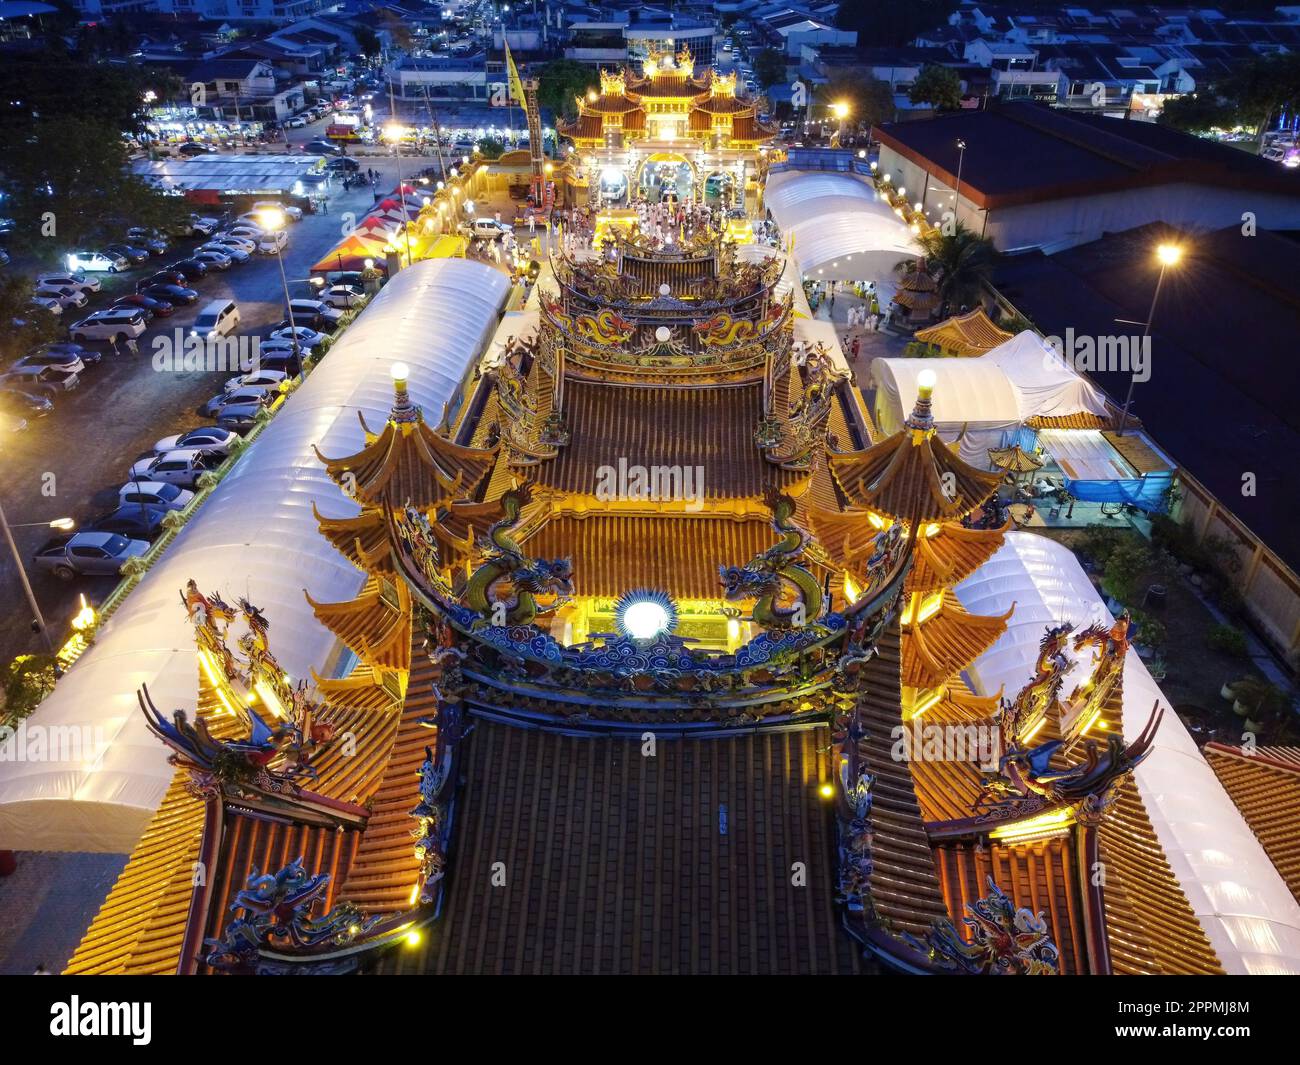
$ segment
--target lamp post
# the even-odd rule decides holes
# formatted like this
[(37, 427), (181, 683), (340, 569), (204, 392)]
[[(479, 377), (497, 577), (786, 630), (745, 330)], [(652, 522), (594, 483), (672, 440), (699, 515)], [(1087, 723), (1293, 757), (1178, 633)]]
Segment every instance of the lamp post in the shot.
[[(276, 254), (282, 281), (283, 292), (290, 329), (292, 350), (299, 370), (302, 371), (302, 358), (283, 259), (281, 250), (282, 246), (281, 242), (277, 237), (276, 244)], [(283, 211), (277, 208), (268, 208), (258, 213), (259, 223), (272, 232), (279, 233), (286, 224), (286, 217)]]
[(385, 139), (394, 144), (399, 197), (402, 207), (402, 224), (405, 235), (407, 266), (412, 265), (410, 237), (408, 220), (406, 216), (406, 204), (401, 164), (401, 143), (405, 130), (399, 124), (391, 123), (384, 130)]
[[(1156, 250), (1156, 257), (1160, 265), (1159, 275), (1142, 335), (1144, 347), (1150, 332), (1166, 271), (1170, 266), (1175, 266), (1180, 262), (1183, 251), (1180, 246), (1173, 244), (1160, 244)], [(1129, 384), (1116, 435), (1121, 436), (1125, 433), (1130, 405), (1133, 395), (1136, 378), (1131, 373)]]
[(12, 535), (11, 529), (44, 526), (65, 531), (75, 527), (71, 518), (59, 518), (48, 522), (26, 523), (10, 526), (3, 509), (0, 504), (0, 525), (11, 553), (27, 599), (47, 652), (52, 655), (56, 651), (27, 575), (24, 563)]
[(956, 143), (959, 150), (959, 163), (957, 172), (954, 205), (954, 220), (956, 220), (959, 208), (961, 177), (964, 160), (964, 155), (967, 145), (964, 139), (959, 138)]
[(831, 111), (838, 121), (838, 126), (836, 136), (836, 147), (843, 147), (844, 135), (845, 121), (849, 114), (849, 105), (841, 100), (832, 104)]

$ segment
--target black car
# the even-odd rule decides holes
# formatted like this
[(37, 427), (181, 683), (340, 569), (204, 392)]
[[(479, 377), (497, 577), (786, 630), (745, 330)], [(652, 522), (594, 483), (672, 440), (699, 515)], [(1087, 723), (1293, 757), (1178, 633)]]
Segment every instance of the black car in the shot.
[(205, 277), (209, 271), (206, 264), (196, 259), (186, 258), (168, 265), (168, 270), (180, 273), (187, 282), (191, 282), (197, 279)]
[(185, 275), (177, 270), (168, 267), (168, 269), (156, 272), (148, 277), (138, 282), (136, 286), (137, 293), (143, 293), (147, 288), (157, 285), (175, 285), (184, 287), (184, 283), (187, 279)]
[(154, 540), (163, 530), (162, 520), (168, 512), (168, 508), (131, 503), (121, 506), (110, 513), (103, 515), (87, 524), (84, 531), (111, 532), (132, 539)]
[(135, 266), (148, 261), (150, 254), (148, 249), (121, 243), (114, 243), (106, 246), (105, 251), (121, 256)]
[(177, 152), (182, 155), (189, 157), (193, 157), (201, 155), (215, 153), (217, 149), (214, 147), (194, 142), (187, 142), (178, 147)]
[(47, 397), (37, 395), (13, 388), (0, 388), (0, 410), (16, 417), (39, 418), (48, 415), (53, 409), (53, 402)]
[(78, 352), (44, 350), (39, 348), (34, 350), (15, 362), (13, 366), (51, 366), (61, 368), (67, 368), (80, 361), (87, 367), (99, 363), (103, 356), (98, 352), (93, 353), (83, 349)]
[(335, 157), (330, 159), (327, 165), (327, 170), (337, 172), (352, 173), (360, 170), (360, 164), (354, 159), (350, 157)]
[(157, 283), (144, 287), (139, 294), (174, 305), (186, 305), (196, 303), (199, 297), (199, 293), (191, 288), (170, 283)]
[(333, 157), (342, 155), (342, 149), (338, 146), (328, 141), (316, 140), (303, 145), (304, 152), (311, 154), (324, 155)]
[(291, 351), (273, 352), (258, 354), (257, 363), (259, 369), (284, 372), (288, 377), (295, 377), (302, 373), (302, 361), (300, 356), (295, 356)]

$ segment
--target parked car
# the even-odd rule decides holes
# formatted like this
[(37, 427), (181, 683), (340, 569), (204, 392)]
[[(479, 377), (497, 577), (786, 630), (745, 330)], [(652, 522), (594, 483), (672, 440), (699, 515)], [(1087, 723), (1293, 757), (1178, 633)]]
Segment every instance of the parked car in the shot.
[(14, 368), (0, 376), (0, 388), (13, 388), (18, 390), (51, 396), (77, 389), (81, 382), (81, 374), (77, 371), (68, 371), (56, 366), (25, 366)]
[(265, 230), (257, 226), (245, 224), (240, 224), (229, 228), (223, 232), (222, 236), (230, 236), (251, 241), (255, 249), (266, 234)]
[(190, 430), (185, 433), (162, 438), (152, 447), (155, 454), (181, 449), (199, 448), (227, 456), (233, 450), (239, 436), (229, 430), (214, 426), (204, 426)]
[(199, 313), (190, 332), (194, 336), (199, 336), (210, 339), (231, 334), (238, 328), (240, 321), (240, 313), (235, 301), (227, 299), (218, 299), (210, 303)]
[(211, 270), (224, 271), (229, 270), (234, 261), (232, 257), (224, 251), (197, 249), (191, 257), (195, 261), (203, 264)]
[(259, 401), (233, 403), (222, 407), (216, 418), (217, 425), (240, 434), (246, 433), (256, 425), (260, 416), (267, 410), (267, 405)]
[(231, 262), (241, 264), (249, 261), (251, 257), (251, 252), (238, 244), (213, 241), (199, 246), (195, 251), (196, 257), (201, 257), (205, 252), (223, 256)]
[(35, 286), (33, 292), (35, 297), (56, 300), (62, 309), (84, 307), (88, 301), (87, 293), (80, 289), (67, 286), (59, 286), (46, 283)]
[(53, 402), (46, 396), (36, 395), (17, 388), (0, 388), (0, 413), (4, 413), (12, 419), (18, 418), (31, 419), (41, 418), (53, 411)]
[(297, 222), (302, 220), (303, 214), (301, 207), (285, 204), (275, 201), (260, 201), (253, 204), (251, 211), (239, 218), (256, 225), (260, 225), (259, 217), (265, 212), (281, 212), (287, 220)]
[(65, 257), (65, 265), (70, 272), (89, 271), (115, 273), (127, 268), (129, 264), (127, 258), (107, 251), (86, 250), (70, 253)]
[(186, 282), (191, 282), (204, 277), (208, 274), (209, 270), (208, 264), (192, 257), (183, 259), (169, 265), (169, 269), (181, 274)]
[(71, 580), (78, 575), (117, 575), (126, 559), (143, 555), (149, 548), (147, 541), (131, 539), (111, 532), (84, 531), (73, 534), (70, 538), (49, 541), (38, 550), (32, 559), (36, 566), (50, 571), (62, 580)]
[(101, 352), (70, 341), (47, 342), (27, 352), (25, 358), (31, 359), (36, 358), (57, 360), (69, 356), (79, 359), (84, 365), (89, 366), (97, 365), (102, 359)]
[(283, 124), (286, 129), (301, 128), (305, 127), (308, 123), (308, 119), (300, 114), (287, 119)]
[(47, 284), (65, 287), (79, 288), (89, 293), (97, 293), (102, 289), (102, 282), (97, 278), (91, 277), (80, 271), (65, 271), (63, 272), (51, 272), (38, 274), (34, 281), (37, 286)]
[(259, 242), (257, 249), (259, 253), (268, 255), (280, 253), (288, 242), (287, 234), (282, 230), (276, 230), (266, 233)]
[(285, 321), (271, 333), (267, 341), (262, 342), (263, 348), (273, 341), (283, 341), (285, 345), (292, 347), (295, 338), (299, 347), (304, 349), (313, 350), (317, 347), (326, 339), (326, 335), (306, 326), (296, 326), (292, 327)]
[(338, 325), (343, 315), (342, 311), (333, 307), (321, 300), (303, 299), (291, 299), (289, 305), (295, 324), (309, 326), (318, 330), (332, 332)]
[(291, 347), (268, 350), (265, 346), (259, 348), (258, 359), (258, 367), (263, 369), (284, 371), (290, 379), (302, 373), (302, 360), (300, 355), (295, 355)]
[(365, 295), (346, 285), (333, 285), (321, 292), (319, 297), (320, 301), (329, 306), (340, 310), (356, 309), (364, 305), (367, 299)]
[(190, 234), (206, 237), (210, 236), (218, 230), (222, 224), (221, 219), (213, 217), (193, 214), (189, 218)]
[(219, 247), (242, 251), (250, 255), (256, 250), (256, 240), (252, 238), (225, 234), (220, 234), (203, 246)]
[(134, 294), (121, 297), (112, 303), (112, 307), (138, 307), (154, 317), (167, 317), (174, 313), (174, 305), (167, 300), (143, 294)]
[(245, 374), (233, 377), (226, 381), (223, 387), (224, 392), (228, 395), (242, 388), (258, 388), (264, 390), (278, 390), (287, 381), (288, 377), (284, 371), (260, 369)]
[(81, 374), (88, 365), (79, 353), (56, 351), (43, 351), (39, 349), (15, 361), (12, 368), (16, 370), (32, 367), (53, 367), (67, 373)]
[(200, 409), (200, 414), (206, 417), (220, 418), (224, 408), (231, 405), (256, 404), (267, 406), (274, 400), (276, 393), (265, 388), (248, 386), (237, 388), (231, 391), (224, 391), (208, 400)]
[(491, 240), (499, 239), (513, 232), (513, 227), (506, 223), (498, 222), (494, 219), (484, 218), (477, 218), (470, 222), (461, 223), (458, 229), (463, 235), (478, 239)]
[(170, 243), (163, 234), (156, 230), (142, 227), (133, 227), (127, 231), (126, 236), (128, 241), (138, 247), (147, 249), (154, 256), (165, 254), (169, 248)]
[(110, 512), (100, 516), (87, 523), (86, 531), (105, 532), (112, 533), (133, 539), (151, 541), (163, 532), (163, 519), (168, 512), (166, 507), (132, 504), (125, 504)]
[(169, 483), (142, 480), (129, 482), (120, 487), (118, 493), (120, 505), (135, 505), (156, 506), (166, 510), (179, 510), (188, 505), (193, 498), (193, 492)]
[(132, 245), (120, 243), (106, 245), (105, 251), (111, 253), (119, 255), (127, 260), (130, 264), (138, 265), (148, 261), (150, 254), (148, 249)]
[(197, 302), (200, 294), (195, 290), (186, 286), (169, 283), (157, 283), (148, 286), (139, 294), (174, 305), (188, 305)]
[(216, 453), (202, 449), (178, 449), (138, 460), (129, 471), (129, 478), (174, 484), (182, 488), (193, 489), (202, 473), (216, 469), (224, 461), (224, 457)]
[(57, 317), (62, 315), (63, 307), (59, 299), (53, 296), (32, 295), (27, 302), (27, 307), (37, 311), (45, 311)]
[(158, 271), (137, 283), (136, 292), (142, 292), (148, 287), (161, 284), (170, 284), (184, 287), (187, 279), (181, 272), (170, 268)]
[(120, 343), (127, 339), (140, 336), (146, 329), (146, 313), (140, 308), (121, 307), (97, 311), (69, 327), (70, 338), (75, 342), (84, 343), (89, 340), (115, 340)]

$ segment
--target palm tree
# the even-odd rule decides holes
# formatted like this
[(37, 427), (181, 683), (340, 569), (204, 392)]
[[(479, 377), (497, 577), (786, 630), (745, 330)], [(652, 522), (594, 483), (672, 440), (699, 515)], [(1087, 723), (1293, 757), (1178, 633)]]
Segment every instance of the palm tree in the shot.
[[(939, 230), (917, 237), (924, 254), (924, 269), (935, 280), (941, 303), (941, 315), (947, 315), (953, 306), (965, 306), (977, 299), (997, 260), (998, 255), (991, 240), (978, 236), (957, 220), (950, 233)], [(901, 264), (901, 271), (908, 273), (918, 269), (917, 261), (909, 260)]]

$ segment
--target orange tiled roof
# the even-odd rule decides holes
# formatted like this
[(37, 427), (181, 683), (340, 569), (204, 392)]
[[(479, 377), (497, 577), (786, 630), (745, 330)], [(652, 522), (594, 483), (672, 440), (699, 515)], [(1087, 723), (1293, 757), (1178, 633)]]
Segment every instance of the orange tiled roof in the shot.
[(937, 613), (922, 622), (905, 626), (903, 633), (903, 684), (920, 689), (937, 689), (966, 667), (997, 641), (1004, 631), (1014, 606), (1001, 616), (983, 616), (968, 613), (952, 591), (944, 590), (942, 605)]
[(923, 343), (932, 344), (951, 355), (969, 357), (981, 355), (1013, 338), (1014, 334), (1002, 330), (992, 322), (981, 307), (966, 314), (952, 317), (915, 333), (915, 339)]
[(1205, 757), (1294, 896), (1300, 901), (1300, 748), (1264, 747), (1249, 755), (1240, 748), (1211, 742), (1203, 750)]

